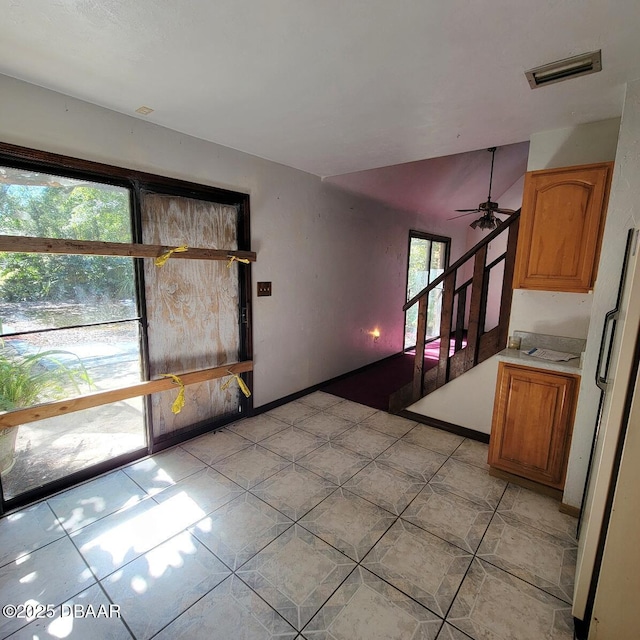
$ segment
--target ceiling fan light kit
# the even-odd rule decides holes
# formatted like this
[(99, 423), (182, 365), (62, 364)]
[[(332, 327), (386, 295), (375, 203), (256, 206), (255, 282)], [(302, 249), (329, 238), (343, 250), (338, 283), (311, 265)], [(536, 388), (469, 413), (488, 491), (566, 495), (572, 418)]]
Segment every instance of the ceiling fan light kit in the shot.
[(476, 220), (470, 224), (470, 227), (474, 229), (479, 228), (482, 230), (495, 229), (498, 225), (500, 221), (496, 217), (487, 214)]

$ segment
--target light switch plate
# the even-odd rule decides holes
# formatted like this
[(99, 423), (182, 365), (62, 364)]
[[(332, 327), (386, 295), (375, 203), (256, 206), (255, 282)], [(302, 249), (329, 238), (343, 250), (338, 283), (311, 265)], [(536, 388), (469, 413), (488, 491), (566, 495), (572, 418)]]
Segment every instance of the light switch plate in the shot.
[(258, 297), (272, 296), (272, 282), (257, 282), (257, 293)]

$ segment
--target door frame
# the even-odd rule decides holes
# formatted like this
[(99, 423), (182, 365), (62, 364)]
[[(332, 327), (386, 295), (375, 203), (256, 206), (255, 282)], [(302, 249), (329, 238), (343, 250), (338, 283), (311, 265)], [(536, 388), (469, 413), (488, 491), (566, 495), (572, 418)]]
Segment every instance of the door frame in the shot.
[[(407, 296), (409, 284), (409, 275), (411, 252), (411, 243), (413, 238), (428, 240), (432, 242), (442, 242), (445, 246), (445, 270), (449, 267), (451, 248), (451, 238), (427, 232), (410, 229), (408, 237), (405, 287), (405, 297)], [(403, 336), (403, 352), (415, 348), (415, 345), (407, 347), (404, 346), (404, 341), (406, 332), (407, 320), (407, 312), (405, 311), (404, 315)], [(430, 248), (429, 261), (429, 265), (431, 261), (431, 250)], [(407, 297), (405, 301), (409, 299)]]
[[(238, 212), (238, 250), (251, 251), (250, 214), (250, 199), (248, 194), (126, 168), (62, 155), (0, 142), (0, 164), (28, 170), (46, 172), (65, 177), (90, 180), (94, 182), (128, 188), (130, 196), (132, 239), (136, 244), (142, 242), (141, 194), (143, 190), (203, 200), (236, 207)], [(0, 479), (0, 517), (6, 513), (43, 499), (55, 493), (108, 472), (146, 456), (220, 427), (232, 421), (228, 418), (200, 423), (188, 428), (188, 432), (177, 432), (170, 437), (158, 439), (153, 437), (150, 415), (149, 398), (145, 397), (145, 422), (147, 446), (83, 469), (5, 500)], [(239, 274), (239, 286), (240, 302), (238, 310), (238, 320), (240, 332), (240, 360), (253, 360), (251, 264), (245, 264)], [(148, 349), (144, 277), (141, 258), (134, 258), (134, 272), (141, 337), (140, 353), (143, 378), (149, 379)], [(247, 398), (240, 393), (241, 416), (245, 417), (253, 413), (253, 397)], [(253, 372), (240, 374), (249, 387), (253, 389)]]

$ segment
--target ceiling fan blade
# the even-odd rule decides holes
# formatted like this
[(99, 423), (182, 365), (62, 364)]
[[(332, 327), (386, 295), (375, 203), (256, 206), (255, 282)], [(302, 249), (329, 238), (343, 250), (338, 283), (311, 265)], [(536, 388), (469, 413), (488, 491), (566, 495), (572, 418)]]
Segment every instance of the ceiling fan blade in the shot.
[(509, 209), (499, 208), (494, 210), (494, 213), (498, 213), (507, 215), (511, 215), (515, 213), (515, 210)]
[(447, 221), (449, 221), (472, 215), (479, 212), (479, 210), (470, 210), (470, 211), (461, 215), (452, 217), (453, 218), (448, 218)]
[(482, 210), (478, 208), (473, 208), (475, 209), (462, 209), (454, 210), (457, 212), (478, 212)]

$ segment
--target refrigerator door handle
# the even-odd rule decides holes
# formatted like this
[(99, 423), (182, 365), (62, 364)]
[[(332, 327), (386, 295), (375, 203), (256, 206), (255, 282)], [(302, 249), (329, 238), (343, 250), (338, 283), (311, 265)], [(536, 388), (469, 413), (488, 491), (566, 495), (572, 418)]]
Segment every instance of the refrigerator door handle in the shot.
[[(615, 307), (605, 315), (605, 320), (596, 369), (595, 380), (596, 385), (601, 391), (606, 392), (608, 383), (607, 379), (614, 342), (616, 323), (619, 317), (620, 308), (625, 285), (627, 270), (635, 239), (637, 238), (638, 232), (635, 228), (628, 229), (623, 262), (622, 273), (619, 285)], [(602, 372), (602, 365), (604, 361), (604, 372)], [(635, 254), (634, 248), (632, 253)], [(611, 328), (609, 332), (609, 325)]]
[[(596, 369), (595, 383), (599, 389), (606, 393), (608, 383), (607, 378), (610, 361), (613, 345), (613, 341), (615, 333), (615, 325), (619, 315), (619, 311), (617, 308), (608, 312), (605, 316), (605, 320)], [(603, 373), (602, 371), (603, 361), (605, 365)], [(605, 351), (606, 353), (606, 361), (605, 358)], [(608, 343), (608, 349), (606, 348)]]

